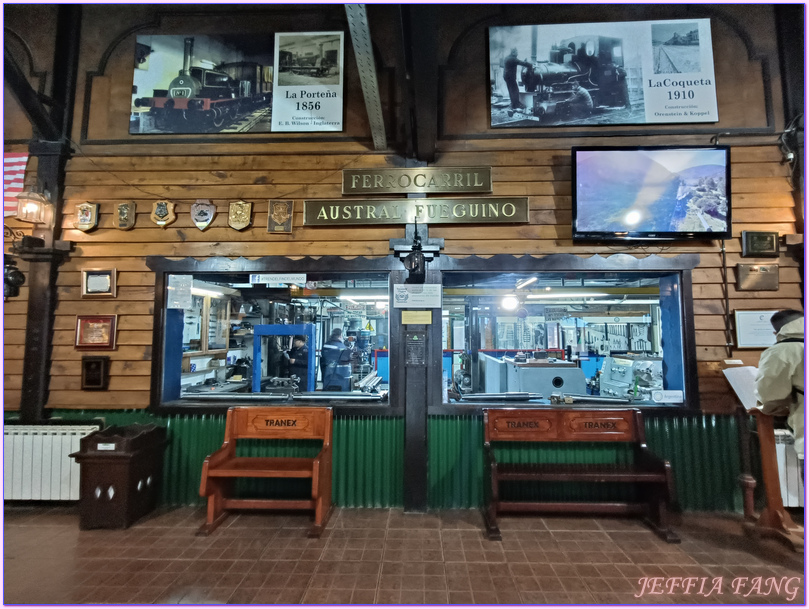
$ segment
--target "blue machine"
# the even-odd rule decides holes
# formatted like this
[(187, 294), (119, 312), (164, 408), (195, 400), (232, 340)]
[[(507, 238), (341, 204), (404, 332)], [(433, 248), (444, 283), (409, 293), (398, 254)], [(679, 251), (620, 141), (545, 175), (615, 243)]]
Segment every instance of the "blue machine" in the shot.
[(253, 356), (252, 393), (261, 393), (261, 365), (262, 357), (260, 336), (287, 336), (302, 335), (306, 336), (309, 347), (308, 354), (308, 363), (306, 385), (306, 391), (314, 391), (316, 374), (315, 361), (315, 334), (316, 330), (314, 324), (295, 324), (291, 325), (277, 324), (261, 324), (253, 326), (254, 335)]

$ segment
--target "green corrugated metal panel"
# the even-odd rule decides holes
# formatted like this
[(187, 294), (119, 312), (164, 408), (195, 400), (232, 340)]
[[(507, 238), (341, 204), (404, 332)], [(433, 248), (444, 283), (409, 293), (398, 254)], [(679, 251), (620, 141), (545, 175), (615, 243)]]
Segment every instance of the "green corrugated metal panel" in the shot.
[[(737, 481), (740, 468), (736, 420), (731, 416), (705, 415), (684, 415), (680, 417), (646, 416), (647, 444), (659, 455), (671, 461), (680, 505), (682, 510), (742, 511), (741, 494)], [(333, 498), (336, 505), (346, 507), (385, 507), (402, 505), (404, 422), (402, 418), (368, 417), (337, 417), (334, 424)], [(151, 422), (167, 427), (168, 444), (165, 455), (163, 503), (171, 505), (191, 505), (203, 502), (198, 495), (202, 460), (221, 445), (224, 434), (224, 415), (176, 415), (158, 416), (142, 411), (70, 411), (53, 411), (52, 416), (70, 420), (103, 418), (109, 426)], [(434, 509), (478, 507), (482, 502), (483, 439), (482, 418), (478, 416), (431, 416), (428, 423), (429, 475), (429, 506)], [(541, 448), (522, 447), (509, 449), (519, 461), (534, 458), (592, 462), (619, 458), (615, 447), (607, 445), (573, 447), (549, 444)], [(561, 497), (565, 491), (562, 487), (548, 490)], [(17, 413), (5, 413), (5, 420), (16, 418)]]
[(436, 416), (429, 418), (428, 433), (428, 505), (435, 509), (474, 508), (482, 503), (483, 439), (483, 429), (478, 418), (465, 416)]
[(671, 462), (679, 504), (682, 510), (729, 511), (742, 512), (741, 490), (738, 484), (740, 465), (738, 431), (734, 416), (718, 415), (686, 415), (681, 417), (646, 417), (647, 444), (655, 453)]
[[(680, 509), (686, 510), (729, 511), (742, 512), (741, 493), (737, 482), (740, 468), (737, 428), (734, 417), (715, 415), (684, 415), (680, 417), (646, 416), (647, 443), (654, 452), (671, 462)], [(481, 416), (464, 416), (456, 417), (434, 416), (429, 419), (429, 506), (434, 509), (457, 507), (475, 507), (482, 504), (483, 432)], [(537, 460), (544, 462), (619, 463), (630, 456), (626, 445), (597, 443), (577, 444), (550, 443), (533, 446), (521, 443), (512, 447), (503, 442), (497, 450), (498, 459), (517, 462)], [(526, 488), (515, 490), (504, 488), (503, 492), (527, 493), (526, 497), (539, 493), (549, 498), (578, 500), (591, 497), (591, 490), (582, 485), (561, 484), (544, 486), (542, 490)], [(619, 498), (623, 496), (620, 486), (594, 492), (607, 494), (599, 496)]]
[(403, 505), (404, 418), (384, 417), (350, 417), (335, 417), (333, 435), (333, 483), (332, 492), (334, 504), (343, 507), (393, 507)]

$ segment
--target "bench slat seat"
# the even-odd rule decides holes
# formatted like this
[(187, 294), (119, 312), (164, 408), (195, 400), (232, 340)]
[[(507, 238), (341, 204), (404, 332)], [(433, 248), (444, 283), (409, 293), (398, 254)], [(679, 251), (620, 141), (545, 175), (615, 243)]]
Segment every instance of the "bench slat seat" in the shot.
[[(200, 488), (200, 495), (208, 498), (207, 520), (198, 531), (198, 535), (208, 535), (226, 519), (230, 509), (267, 509), (314, 510), (314, 523), (309, 533), (309, 537), (319, 537), (324, 529), (332, 510), (331, 499), (332, 455), (331, 443), (332, 433), (332, 408), (302, 407), (297, 408), (245, 406), (230, 408), (227, 414), (223, 446), (207, 457), (203, 464)], [(311, 499), (253, 499), (232, 497), (233, 481), (238, 478), (298, 478), (311, 479)], [(298, 457), (256, 457), (236, 456), (236, 446), (239, 439), (322, 440), (322, 448), (314, 458)]]
[(665, 472), (652, 472), (633, 464), (624, 465), (606, 464), (588, 464), (584, 465), (572, 464), (510, 464), (496, 463), (497, 478), (502, 481), (508, 480), (529, 481), (564, 481), (587, 482), (666, 482)]
[(312, 464), (313, 460), (309, 458), (275, 458), (253, 457), (238, 457), (223, 462), (214, 469), (209, 469), (208, 476), (219, 477), (283, 478), (311, 478), (313, 474)]
[[(571, 513), (640, 514), (656, 533), (668, 542), (676, 543), (680, 540), (667, 524), (667, 504), (675, 498), (670, 464), (656, 455), (646, 447), (642, 416), (639, 410), (593, 409), (512, 409), (484, 409), (484, 449), (486, 464), (484, 487), (485, 497), (484, 516), (487, 538), (497, 540), (502, 538), (497, 522), (498, 513), (558, 512)], [(631, 463), (505, 463), (497, 461), (493, 444), (500, 442), (618, 442), (631, 444)], [(610, 484), (629, 483), (635, 486), (636, 501), (553, 501), (500, 499), (500, 482), (564, 482)]]

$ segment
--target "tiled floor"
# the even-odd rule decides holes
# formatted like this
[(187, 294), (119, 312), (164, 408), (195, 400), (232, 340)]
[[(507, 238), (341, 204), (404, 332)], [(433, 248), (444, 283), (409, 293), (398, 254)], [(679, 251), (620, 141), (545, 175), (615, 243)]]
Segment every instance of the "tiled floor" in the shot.
[(324, 535), (319, 540), (307, 539), (308, 516), (247, 513), (232, 516), (208, 538), (194, 536), (204, 516), (200, 509), (184, 508), (155, 512), (127, 530), (79, 531), (76, 507), (5, 506), (4, 597), (5, 604), (81, 603), (202, 604), (406, 604), (715, 603), (804, 603), (803, 555), (791, 552), (774, 541), (754, 541), (741, 534), (740, 520), (730, 517), (687, 514), (675, 528), (684, 540), (678, 545), (665, 544), (637, 521), (607, 518), (523, 517), (501, 518), (502, 543), (484, 540), (482, 519), (477, 510), (406, 515), (399, 509), (336, 509)]

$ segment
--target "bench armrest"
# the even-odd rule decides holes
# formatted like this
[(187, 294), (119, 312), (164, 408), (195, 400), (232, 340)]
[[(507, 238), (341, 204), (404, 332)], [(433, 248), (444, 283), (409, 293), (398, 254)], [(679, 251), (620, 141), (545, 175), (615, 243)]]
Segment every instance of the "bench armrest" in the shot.
[(668, 496), (670, 501), (674, 502), (676, 497), (675, 492), (671, 465), (669, 461), (657, 455), (644, 445), (635, 445), (635, 463), (639, 466), (651, 471), (664, 472), (666, 476), (667, 488)]
[(666, 461), (653, 452), (644, 445), (634, 445), (635, 459), (635, 464), (644, 469), (652, 471), (661, 471), (665, 469)]
[(202, 464), (200, 487), (200, 496), (208, 496), (207, 482), (209, 469), (217, 467), (235, 456), (235, 444), (225, 442), (221, 447), (206, 457)]

